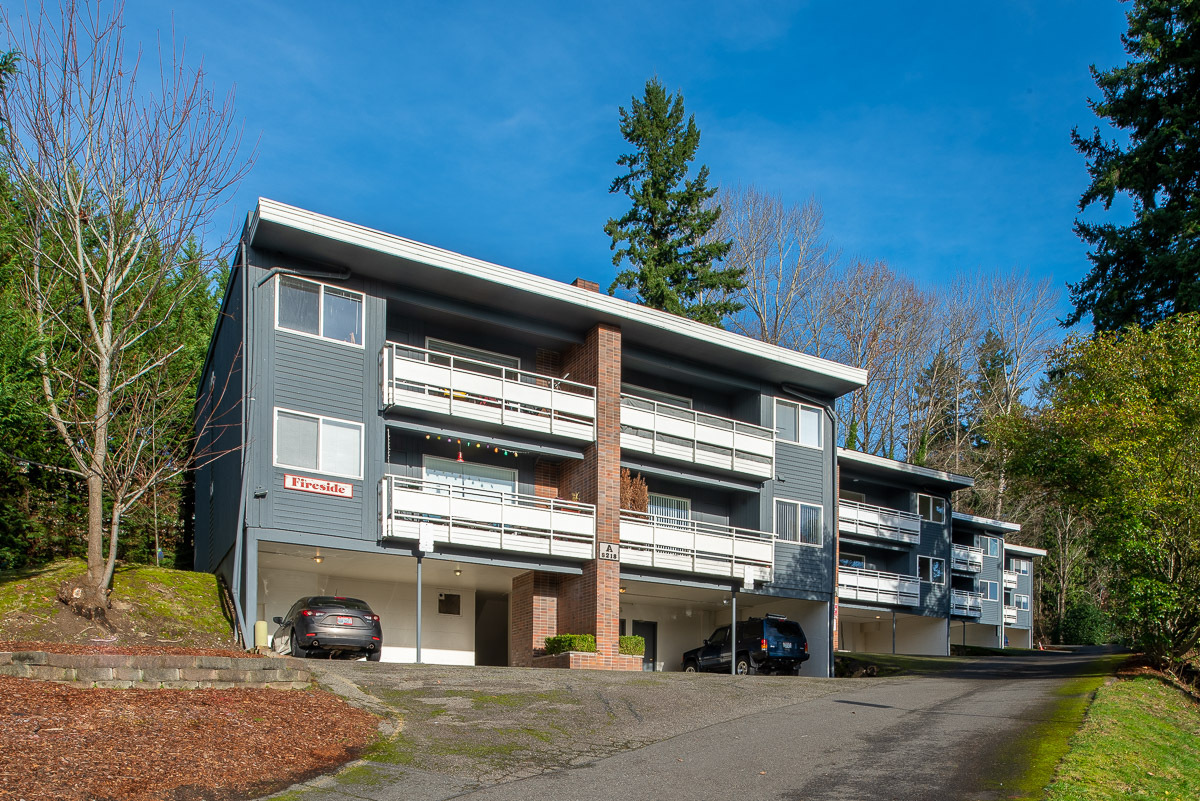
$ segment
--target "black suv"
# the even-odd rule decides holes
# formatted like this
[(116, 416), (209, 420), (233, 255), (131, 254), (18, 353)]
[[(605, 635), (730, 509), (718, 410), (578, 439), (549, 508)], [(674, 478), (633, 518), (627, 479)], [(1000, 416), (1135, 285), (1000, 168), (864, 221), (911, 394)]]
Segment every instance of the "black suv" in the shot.
[(275, 651), (301, 658), (319, 654), (324, 656), (354, 658), (364, 656), (370, 661), (379, 661), (381, 656), (382, 634), (379, 616), (374, 614), (367, 603), (355, 598), (327, 596), (312, 596), (299, 599), (284, 617), (274, 617), (273, 622), (279, 626), (274, 635), (272, 646)]
[[(806, 636), (799, 624), (779, 615), (768, 614), (763, 618), (752, 618), (736, 623), (737, 643), (735, 669), (737, 674), (772, 673), (798, 676), (801, 664), (809, 658)], [(682, 667), (685, 672), (730, 672), (730, 625), (718, 627), (702, 646), (685, 652), (682, 658)]]

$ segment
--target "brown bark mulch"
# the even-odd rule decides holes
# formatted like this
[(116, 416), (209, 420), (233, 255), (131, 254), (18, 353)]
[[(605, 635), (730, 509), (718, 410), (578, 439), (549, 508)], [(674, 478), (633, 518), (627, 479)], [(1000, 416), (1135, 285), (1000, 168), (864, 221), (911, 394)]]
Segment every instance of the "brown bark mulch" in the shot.
[(327, 771), (354, 758), (375, 737), (377, 718), (324, 691), (234, 690), (131, 690), (85, 689), (0, 675), (0, 799), (62, 799), (66, 801), (228, 801), (258, 797)]

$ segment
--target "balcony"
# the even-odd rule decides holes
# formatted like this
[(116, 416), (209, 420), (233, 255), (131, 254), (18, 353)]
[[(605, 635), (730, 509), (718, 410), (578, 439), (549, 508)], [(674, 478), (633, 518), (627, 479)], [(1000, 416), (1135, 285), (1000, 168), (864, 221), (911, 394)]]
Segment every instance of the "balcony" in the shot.
[(920, 582), (918, 577), (849, 567), (838, 567), (838, 595), (839, 599), (908, 606), (918, 606), (920, 601)]
[(844, 534), (855, 534), (915, 544), (919, 541), (920, 529), (920, 519), (917, 514), (843, 499), (839, 501), (839, 531)]
[(427, 548), (439, 543), (463, 547), (582, 560), (594, 559), (595, 531), (595, 509), (592, 505), (499, 491), (447, 485), (439, 482), (395, 476), (385, 476), (381, 483), (382, 538), (423, 542)]
[(978, 617), (982, 616), (982, 603), (983, 597), (981, 593), (958, 590), (952, 590), (951, 597), (951, 608), (952, 614), (963, 616)]
[(974, 573), (982, 572), (984, 553), (982, 549), (972, 546), (953, 544), (952, 549), (952, 555), (951, 564), (952, 570)]
[(1019, 574), (1014, 571), (1005, 570), (1003, 574), (1003, 587), (1009, 589), (1013, 589), (1018, 586)]
[(774, 561), (774, 537), (771, 533), (623, 510), (620, 523), (621, 563), (663, 570), (741, 578), (747, 586), (771, 581)]
[(621, 398), (621, 446), (624, 450), (647, 453), (669, 459), (740, 473), (765, 479), (773, 477), (774, 432), (768, 428), (629, 395), (623, 394)]
[(558, 378), (395, 343), (387, 343), (381, 353), (382, 404), (386, 408), (400, 407), (591, 442), (595, 439), (596, 400), (594, 387)]
[(1004, 617), (1004, 625), (1016, 625), (1018, 618), (1018, 608), (1005, 606), (1003, 611)]

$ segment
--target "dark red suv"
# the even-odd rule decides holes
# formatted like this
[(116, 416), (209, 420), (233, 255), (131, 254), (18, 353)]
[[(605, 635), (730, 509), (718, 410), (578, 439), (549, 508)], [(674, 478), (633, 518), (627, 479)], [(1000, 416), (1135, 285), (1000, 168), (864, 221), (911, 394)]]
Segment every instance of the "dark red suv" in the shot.
[(272, 644), (273, 651), (301, 658), (320, 655), (329, 658), (356, 658), (364, 656), (370, 661), (379, 661), (383, 642), (379, 615), (374, 614), (367, 603), (355, 598), (329, 596), (312, 596), (299, 599), (284, 617), (274, 617), (273, 622), (278, 625)]

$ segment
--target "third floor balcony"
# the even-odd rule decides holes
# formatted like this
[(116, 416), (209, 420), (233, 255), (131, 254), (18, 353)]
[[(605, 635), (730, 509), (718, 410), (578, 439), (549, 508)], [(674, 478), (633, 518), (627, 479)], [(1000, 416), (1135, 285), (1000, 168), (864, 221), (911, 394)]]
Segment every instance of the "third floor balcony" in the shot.
[(647, 453), (673, 460), (740, 473), (764, 479), (774, 476), (774, 431), (764, 427), (628, 394), (621, 394), (621, 447), (625, 450)]
[(741, 578), (748, 584), (770, 582), (773, 574), (775, 536), (771, 533), (636, 511), (622, 510), (620, 526), (620, 556), (622, 564), (637, 565), (663, 570)]
[(843, 566), (838, 568), (838, 598), (846, 600), (906, 606), (917, 606), (920, 602), (920, 579), (916, 576), (898, 574)]
[(952, 569), (965, 572), (977, 573), (983, 571), (983, 563), (984, 553), (982, 549), (977, 547), (958, 544), (953, 544), (951, 565)]
[(839, 532), (846, 534), (853, 534), (915, 544), (920, 540), (920, 517), (914, 513), (843, 499), (839, 499)]
[(585, 441), (595, 440), (596, 394), (593, 386), (537, 373), (407, 345), (388, 343), (381, 352), (382, 402), (385, 408), (397, 407)]

